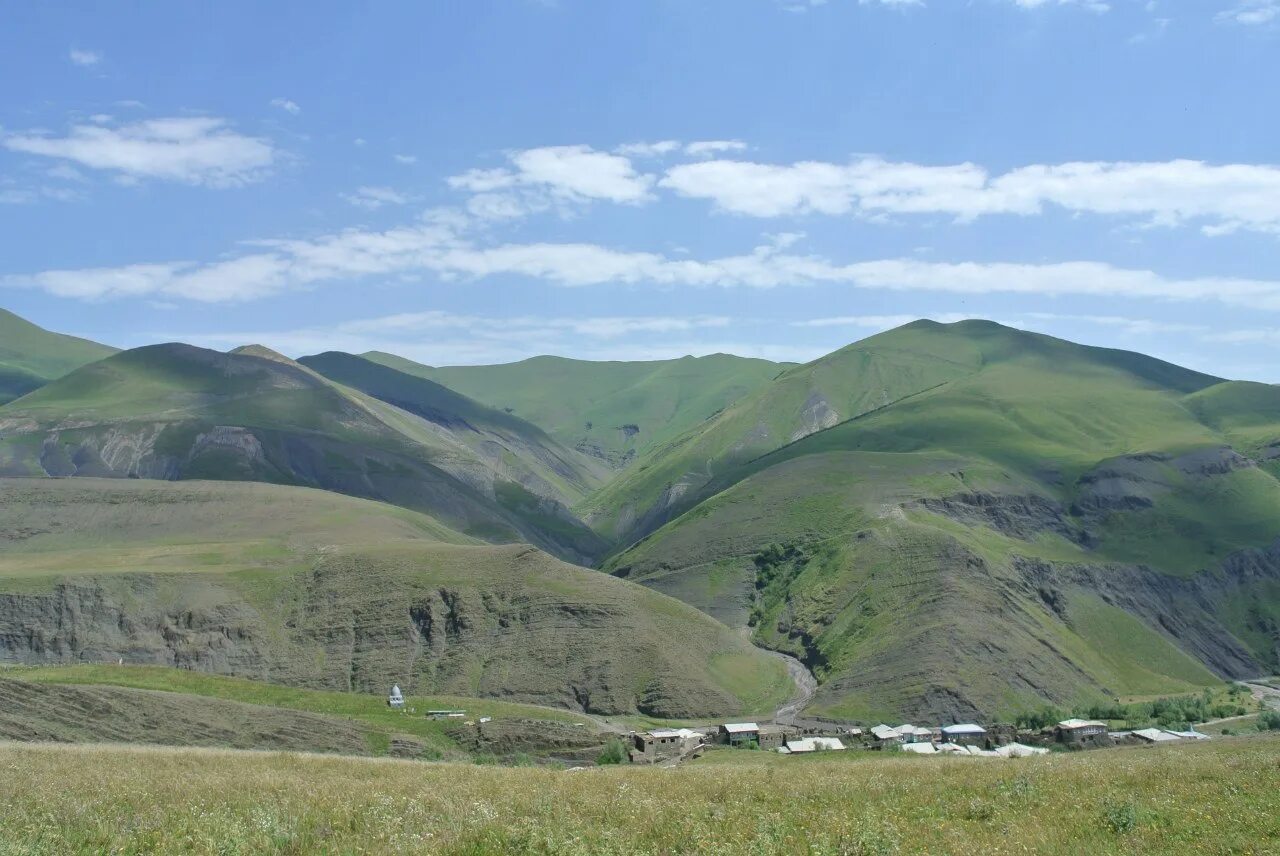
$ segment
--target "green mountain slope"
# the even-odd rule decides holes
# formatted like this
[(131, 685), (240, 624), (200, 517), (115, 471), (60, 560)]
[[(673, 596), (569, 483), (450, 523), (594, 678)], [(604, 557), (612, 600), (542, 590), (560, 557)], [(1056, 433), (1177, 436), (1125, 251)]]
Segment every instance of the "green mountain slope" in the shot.
[[(299, 362), (333, 381), (366, 394), (418, 417), (437, 430), (448, 431), (450, 436), (492, 460), (494, 465), (510, 470), (510, 479), (527, 485), (540, 479), (537, 493), (554, 496), (567, 503), (576, 502), (599, 486), (607, 475), (606, 468), (597, 460), (565, 448), (539, 428), (513, 415), (487, 407), (435, 382), (398, 371), (362, 358), (336, 352), (301, 358)], [(496, 454), (495, 444), (501, 448), (501, 454)]]
[(372, 352), (362, 356), (404, 372), (428, 378), (497, 409), (507, 410), (537, 425), (568, 446), (594, 456), (616, 468), (624, 467), (647, 449), (673, 439), (773, 378), (788, 365), (721, 354), (651, 362), (591, 362), (546, 355), (506, 365), (429, 367), (385, 353)]
[[(1141, 384), (1162, 384), (1164, 388), (1191, 393), (1218, 380), (1135, 354), (1078, 346), (1048, 337), (1021, 333), (986, 322), (962, 322), (951, 328), (924, 320), (863, 340), (808, 364), (794, 368), (713, 418), (669, 443), (649, 450), (634, 467), (579, 507), (596, 530), (625, 543), (648, 532), (687, 509), (746, 462), (822, 430), (884, 410), (900, 415), (907, 407), (928, 408), (932, 391), (957, 389), (963, 379), (975, 376), (1001, 384), (993, 374), (1009, 363), (1007, 392), (1017, 392), (1037, 410), (1042, 391), (1033, 384), (1020, 390), (1016, 386), (1028, 382), (1016, 366), (1033, 361), (1044, 369), (1060, 366), (1059, 376), (1077, 387), (1076, 394), (1088, 396), (1096, 379), (1118, 374)], [(1003, 443), (1003, 431), (1023, 428), (1009, 422), (1021, 414), (1004, 414), (988, 407), (981, 391), (958, 408), (911, 421), (909, 431), (993, 438), (994, 443)], [(929, 444), (934, 438), (926, 435), (918, 440)], [(913, 442), (910, 432), (900, 442)], [(1067, 424), (1082, 417), (1076, 412)]]
[[(523, 435), (514, 425), (479, 424), (431, 413), (424, 417), (328, 380), (312, 370), (259, 347), (226, 354), (173, 343), (140, 348), (91, 364), (0, 408), (0, 475), (103, 476), (173, 479), (207, 478), (301, 484), (382, 500), (430, 512), (453, 527), (492, 541), (526, 540), (578, 560), (587, 560), (601, 550), (601, 541), (566, 510), (596, 478), (583, 458), (558, 447), (530, 426)], [(474, 419), (478, 407), (464, 402)]]
[(780, 663), (700, 612), (657, 592), (559, 561), (527, 545), (482, 546), (426, 517), (397, 507), (302, 488), (243, 483), (78, 479), (0, 479), (0, 661), (47, 664), (82, 662), (165, 665), (316, 689), (383, 693), (395, 681), (408, 693), (498, 698), (594, 712), (679, 716), (759, 713), (779, 704), (792, 688)]
[[(1270, 389), (1245, 389), (1134, 354), (1089, 348), (985, 323), (919, 324), (878, 336), (780, 378), (823, 391), (829, 401), (867, 402), (879, 388), (887, 403), (745, 461), (746, 453), (716, 457), (672, 504), (676, 517), (609, 562), (607, 570), (689, 601), (732, 626), (748, 627), (758, 642), (804, 658), (821, 679), (816, 710), (869, 717), (910, 716), (938, 718), (1009, 714), (1051, 702), (1070, 705), (1117, 695), (1184, 691), (1222, 678), (1274, 671), (1280, 657), (1280, 482), (1250, 455), (1280, 440), (1280, 423), (1265, 414)], [(838, 384), (820, 378), (833, 365), (859, 366)], [(707, 429), (683, 442), (733, 447)], [(787, 391), (764, 390), (738, 404), (782, 400)], [(637, 470), (630, 496), (654, 496)]]
[(0, 308), (0, 404), (21, 396), (79, 367), (111, 355), (116, 349), (80, 338), (49, 332), (5, 310)]

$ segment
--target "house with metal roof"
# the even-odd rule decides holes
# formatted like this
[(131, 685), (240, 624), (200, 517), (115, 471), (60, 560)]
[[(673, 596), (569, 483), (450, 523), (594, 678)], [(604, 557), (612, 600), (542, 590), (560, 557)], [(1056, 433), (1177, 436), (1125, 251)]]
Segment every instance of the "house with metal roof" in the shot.
[(987, 732), (985, 728), (973, 723), (947, 725), (941, 729), (942, 741), (947, 743), (980, 745), (985, 743), (987, 739)]
[(798, 739), (787, 740), (784, 746), (789, 754), (799, 754), (822, 751), (832, 751), (845, 750), (845, 746), (838, 738), (820, 737), (811, 737)]
[(1108, 733), (1108, 726), (1104, 721), (1072, 718), (1060, 722), (1055, 726), (1054, 733), (1055, 737), (1059, 742), (1072, 743), (1079, 743)]
[(740, 723), (726, 723), (721, 726), (720, 732), (728, 744), (736, 746), (752, 743), (759, 744), (760, 738), (760, 726), (756, 723), (748, 722)]

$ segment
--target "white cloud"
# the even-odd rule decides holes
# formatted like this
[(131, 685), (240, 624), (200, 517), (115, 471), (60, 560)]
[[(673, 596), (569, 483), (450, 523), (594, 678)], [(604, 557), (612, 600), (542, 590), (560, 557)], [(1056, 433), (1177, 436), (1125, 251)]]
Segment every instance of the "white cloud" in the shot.
[(1219, 13), (1216, 18), (1220, 21), (1252, 26), (1267, 24), (1280, 19), (1280, 0), (1241, 0), (1233, 6)]
[(295, 102), (289, 99), (283, 98), (275, 98), (270, 101), (271, 106), (278, 108), (293, 115), (297, 115), (301, 113), (301, 107)]
[(182, 337), (194, 343), (224, 349), (248, 342), (264, 342), (282, 352), (297, 355), (337, 349), (357, 353), (373, 350), (389, 351), (430, 364), (487, 363), (510, 361), (550, 352), (590, 359), (658, 359), (725, 351), (783, 359), (812, 358), (811, 348), (762, 345), (758, 342), (721, 344), (692, 341), (684, 337), (692, 333), (727, 329), (732, 321), (724, 316), (489, 317), (428, 311), (354, 320), (330, 326), (271, 331), (225, 332)]
[(735, 140), (711, 140), (691, 142), (684, 147), (685, 153), (693, 157), (707, 157), (727, 152), (742, 151), (747, 148), (746, 143)]
[(184, 117), (155, 119), (111, 127), (98, 124), (73, 126), (65, 137), (59, 137), (30, 132), (0, 136), (0, 144), (13, 151), (71, 161), (85, 167), (113, 172), (128, 180), (155, 179), (219, 187), (242, 185), (263, 178), (278, 156), (270, 141), (243, 135), (231, 130), (223, 119)]
[[(400, 164), (408, 165), (415, 164), (418, 160), (417, 156), (413, 155), (397, 153), (393, 155), (393, 159)], [(363, 143), (356, 143), (359, 145)]]
[(143, 296), (211, 302), (244, 301), (325, 283), (372, 276), (401, 277), (431, 275), (444, 279), (481, 279), (495, 276), (526, 277), (568, 287), (620, 284), (670, 288), (683, 287), (766, 288), (834, 283), (856, 289), (967, 295), (1004, 294), (1212, 302), (1259, 310), (1280, 311), (1280, 281), (1221, 277), (1169, 278), (1148, 270), (1125, 269), (1098, 262), (1079, 261), (1048, 264), (966, 262), (951, 263), (905, 258), (836, 263), (821, 257), (788, 252), (788, 241), (774, 239), (746, 254), (702, 260), (670, 257), (651, 252), (622, 250), (589, 243), (478, 243), (467, 235), (468, 221), (455, 212), (435, 212), (419, 223), (383, 231), (351, 230), (310, 240), (275, 240), (254, 242), (255, 251), (240, 257), (202, 264), (183, 262), (5, 276), (0, 285), (40, 288), (58, 295), (94, 299)]
[(102, 59), (101, 53), (95, 51), (73, 48), (69, 51), (68, 58), (73, 64), (86, 67), (98, 64)]
[(1076, 6), (1097, 13), (1104, 13), (1110, 11), (1112, 5), (1102, 0), (1012, 0), (1013, 4), (1024, 9), (1033, 9), (1051, 6)]
[(472, 170), (448, 179), (450, 187), (475, 193), (520, 190), (524, 199), (535, 207), (539, 202), (583, 203), (594, 199), (623, 204), (634, 204), (650, 201), (654, 177), (636, 172), (629, 158), (616, 154), (598, 151), (585, 145), (543, 147), (509, 152), (507, 158), (511, 167)]
[(353, 205), (370, 210), (375, 210), (387, 205), (403, 205), (411, 202), (414, 198), (389, 187), (375, 186), (361, 186), (352, 194), (341, 194), (341, 197)]
[(664, 156), (680, 150), (682, 145), (679, 141), (671, 140), (666, 140), (655, 142), (639, 142), (620, 145), (615, 149), (615, 153), (627, 157), (647, 158)]
[(658, 185), (687, 197), (707, 199), (724, 211), (752, 216), (773, 217), (809, 214), (880, 216), (898, 214), (937, 214), (965, 220), (992, 214), (1034, 215), (1053, 205), (1073, 212), (1141, 217), (1156, 225), (1171, 226), (1199, 220), (1209, 234), (1245, 229), (1280, 233), (1280, 166), (1240, 164), (1213, 165), (1187, 159), (1163, 162), (1087, 162), (1025, 166), (994, 177), (973, 163), (933, 166), (863, 158), (844, 164), (808, 161), (782, 165), (726, 160), (680, 164), (669, 169)]

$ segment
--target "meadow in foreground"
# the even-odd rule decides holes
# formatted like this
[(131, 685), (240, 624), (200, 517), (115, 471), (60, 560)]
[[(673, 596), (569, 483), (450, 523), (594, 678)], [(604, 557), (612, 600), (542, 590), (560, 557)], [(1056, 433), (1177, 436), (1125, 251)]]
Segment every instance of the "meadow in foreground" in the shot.
[(1280, 737), (1260, 736), (1162, 748), (1116, 750), (1010, 761), (889, 757), (862, 753), (796, 758), (729, 750), (711, 753), (705, 762), (677, 769), (622, 768), (569, 771), (220, 751), (0, 744), (0, 853), (419, 853), (754, 853), (758, 854), (1021, 853), (1280, 853)]

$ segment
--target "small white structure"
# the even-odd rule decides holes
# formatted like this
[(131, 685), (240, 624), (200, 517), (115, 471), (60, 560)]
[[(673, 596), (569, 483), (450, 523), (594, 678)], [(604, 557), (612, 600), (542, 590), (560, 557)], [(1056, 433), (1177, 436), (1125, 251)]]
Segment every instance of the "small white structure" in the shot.
[(1042, 747), (1034, 747), (1014, 742), (1003, 746), (998, 747), (993, 751), (1001, 757), (1016, 758), (1026, 757), (1049, 754), (1049, 749)]
[(881, 724), (871, 728), (871, 733), (875, 739), (882, 744), (891, 743), (897, 743), (903, 740), (897, 729), (887, 725)]
[(1188, 731), (1170, 731), (1170, 733), (1182, 739), (1201, 740), (1206, 740), (1211, 739), (1209, 735), (1198, 732), (1193, 728)]
[(1151, 743), (1171, 742), (1181, 739), (1176, 733), (1156, 728), (1148, 728), (1131, 732), (1134, 736), (1146, 742)]
[(798, 754), (822, 751), (828, 751), (845, 750), (845, 746), (838, 738), (816, 737), (806, 738), (786, 741), (785, 748), (790, 754)]
[(403, 708), (405, 702), (401, 690), (398, 685), (394, 684), (388, 697), (388, 705), (393, 708)]
[(936, 754), (938, 750), (930, 742), (917, 742), (915, 743), (905, 743), (899, 747), (901, 751), (916, 754), (927, 755)]
[(936, 747), (939, 753), (963, 755), (968, 757), (968, 749), (962, 745), (954, 743), (941, 743)]

